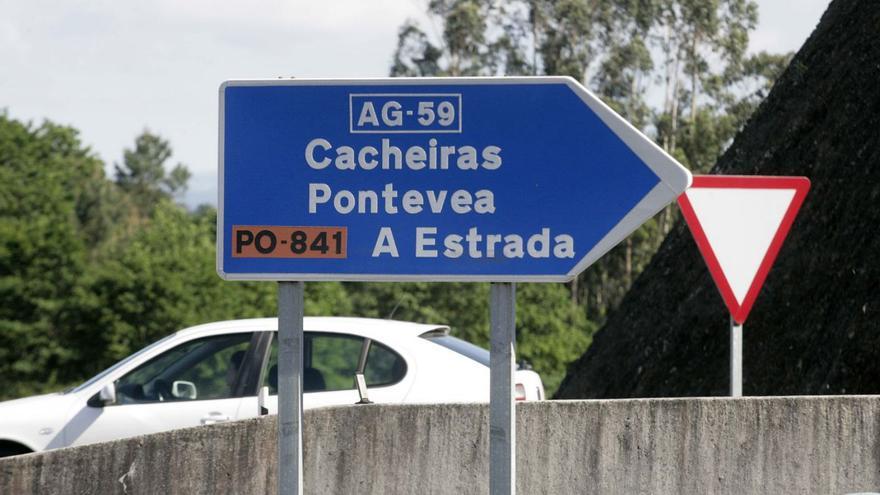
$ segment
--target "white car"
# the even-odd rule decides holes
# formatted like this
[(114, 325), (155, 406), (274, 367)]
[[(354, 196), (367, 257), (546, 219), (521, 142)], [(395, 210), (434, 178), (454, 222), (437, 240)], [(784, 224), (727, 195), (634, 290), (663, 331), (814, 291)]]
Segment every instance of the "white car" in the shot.
[[(277, 318), (217, 322), (181, 330), (156, 342), (108, 368), (86, 382), (67, 391), (0, 403), (0, 456), (94, 443), (173, 429), (253, 417), (277, 411)], [(361, 398), (355, 387), (355, 372), (362, 366), (370, 400), (375, 403), (488, 402), (489, 392), (489, 351), (449, 335), (449, 327), (396, 321), (355, 318), (306, 318), (304, 324), (303, 408), (357, 403)], [(543, 400), (545, 395), (539, 374), (526, 370), (515, 371), (517, 400)], [(257, 400), (262, 389), (264, 401)]]

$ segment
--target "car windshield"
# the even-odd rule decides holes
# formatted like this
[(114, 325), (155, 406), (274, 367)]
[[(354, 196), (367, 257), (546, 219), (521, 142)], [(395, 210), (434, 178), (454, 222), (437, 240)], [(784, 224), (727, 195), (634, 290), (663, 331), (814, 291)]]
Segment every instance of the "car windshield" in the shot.
[(173, 337), (177, 333), (173, 333), (159, 340), (124, 358), (110, 367), (104, 370), (80, 385), (66, 390), (62, 393), (66, 394), (78, 392), (87, 388), (130, 361), (156, 347)]
[(422, 337), (429, 341), (451, 350), (489, 367), (490, 365), (490, 355), (489, 351), (466, 341), (448, 335), (440, 334), (425, 334)]

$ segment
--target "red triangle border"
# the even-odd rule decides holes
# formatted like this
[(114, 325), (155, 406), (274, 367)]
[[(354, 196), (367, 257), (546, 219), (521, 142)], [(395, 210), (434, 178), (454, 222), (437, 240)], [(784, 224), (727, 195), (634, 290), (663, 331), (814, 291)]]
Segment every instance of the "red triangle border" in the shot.
[(807, 177), (737, 176), (705, 175), (694, 176), (691, 188), (756, 189), (794, 189), (795, 194), (778, 228), (750, 286), (742, 303), (738, 303), (736, 298), (691, 204), (686, 195), (687, 191), (679, 196), (678, 202), (684, 218), (718, 288), (720, 293), (734, 320), (739, 324), (744, 323), (763, 285), (811, 185)]

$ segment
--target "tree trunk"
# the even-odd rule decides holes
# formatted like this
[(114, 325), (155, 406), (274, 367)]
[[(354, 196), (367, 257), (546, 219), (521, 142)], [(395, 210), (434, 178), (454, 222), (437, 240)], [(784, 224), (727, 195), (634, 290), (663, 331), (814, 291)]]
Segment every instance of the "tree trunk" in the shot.
[(633, 277), (632, 259), (633, 255), (633, 242), (631, 237), (626, 239), (625, 254), (625, 286), (627, 290), (631, 286)]
[[(671, 58), (669, 46), (671, 42), (671, 36), (670, 32), (671, 26), (667, 22), (663, 44), (665, 55), (664, 61), (666, 65), (663, 112), (667, 115), (671, 113), (671, 89), (672, 79), (670, 62)], [(669, 134), (668, 133), (663, 136), (662, 142), (662, 146), (665, 151), (669, 152), (670, 146)]]
[(671, 154), (674, 150), (676, 146), (676, 138), (678, 123), (678, 118), (679, 100), (678, 96), (680, 89), (679, 71), (680, 67), (681, 55), (680, 51), (677, 51), (673, 71), (673, 87), (671, 105), (672, 103), (671, 114), (670, 145), (667, 151)]
[(540, 18), (539, 7), (534, 3), (532, 3), (532, 34), (533, 38), (532, 51), (532, 75), (538, 75), (537, 59), (538, 55), (539, 35), (540, 27), (539, 29)]
[(691, 101), (690, 116), (691, 132), (695, 131), (694, 127), (696, 122), (696, 114), (698, 90), (698, 81), (696, 64), (699, 33), (695, 33), (691, 46), (692, 73), (691, 76)]

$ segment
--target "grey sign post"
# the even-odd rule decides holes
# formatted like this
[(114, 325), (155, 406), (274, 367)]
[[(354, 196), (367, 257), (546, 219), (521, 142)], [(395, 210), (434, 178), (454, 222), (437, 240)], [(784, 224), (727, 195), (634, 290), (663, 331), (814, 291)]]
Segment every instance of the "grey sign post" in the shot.
[(513, 390), (515, 362), (514, 348), (515, 344), (515, 283), (492, 283), (490, 290), (490, 422), (490, 495), (503, 495), (514, 494), (516, 477), (515, 462), (516, 451), (515, 447), (516, 419), (514, 394)]
[(303, 359), (304, 295), (304, 282), (278, 282), (278, 414), (277, 418), (278, 436), (278, 470), (279, 474), (278, 493), (282, 495), (301, 495), (303, 483), (302, 430), (302, 381)]
[(730, 318), (730, 391), (731, 397), (741, 397), (743, 385), (742, 372), (743, 331), (743, 325), (737, 323), (732, 315)]

